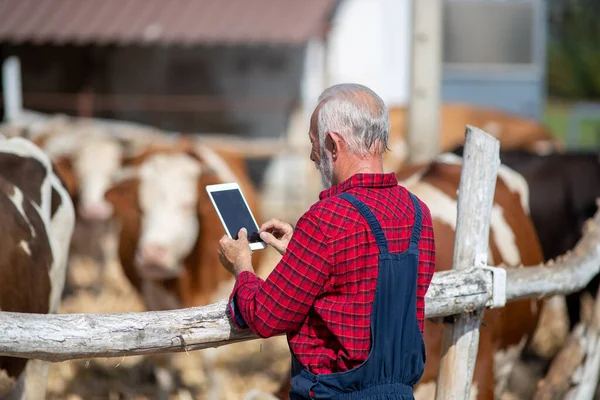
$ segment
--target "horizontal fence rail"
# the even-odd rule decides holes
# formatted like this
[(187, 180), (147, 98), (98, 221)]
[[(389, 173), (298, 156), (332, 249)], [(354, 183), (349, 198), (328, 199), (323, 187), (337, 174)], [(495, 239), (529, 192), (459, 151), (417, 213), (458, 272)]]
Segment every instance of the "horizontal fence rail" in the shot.
[[(246, 159), (263, 159), (293, 152), (285, 136), (281, 135), (274, 137), (253, 137), (223, 133), (201, 133), (191, 132), (183, 134), (179, 132), (161, 130), (152, 126), (134, 122), (99, 118), (65, 117), (69, 120), (73, 119), (82, 124), (88, 124), (109, 130), (111, 136), (126, 141), (147, 143), (151, 141), (155, 143), (160, 142), (173, 142), (184, 136), (200, 145), (205, 145), (218, 150), (236, 152), (240, 154)], [(30, 110), (22, 110), (16, 120), (0, 124), (0, 134), (4, 134), (3, 129), (12, 126), (26, 126), (51, 121), (52, 115)]]
[[(0, 355), (39, 359), (56, 362), (70, 359), (126, 356), (157, 353), (180, 352), (214, 347), (257, 338), (252, 332), (235, 328), (226, 312), (226, 300), (208, 306), (169, 311), (113, 314), (74, 314), (46, 315), (0, 312)], [(600, 271), (600, 211), (588, 222), (583, 236), (573, 251), (558, 260), (536, 267), (508, 269), (506, 277), (506, 300), (570, 293), (584, 287)], [(434, 318), (459, 314), (493, 305), (494, 277), (493, 269), (472, 267), (464, 270), (435, 273), (426, 297), (426, 318)]]
[[(226, 98), (215, 95), (178, 95), (156, 94), (108, 94), (84, 92), (80, 93), (74, 93), (24, 92), (22, 96), (24, 105), (31, 108), (47, 110), (51, 112), (57, 110), (77, 110), (81, 107), (83, 102), (95, 112), (110, 111), (142, 111), (165, 112), (218, 112), (235, 110), (251, 111), (282, 112), (287, 110), (293, 105), (294, 99), (286, 97), (276, 98), (243, 97), (230, 95)], [(0, 107), (4, 102), (0, 95)]]

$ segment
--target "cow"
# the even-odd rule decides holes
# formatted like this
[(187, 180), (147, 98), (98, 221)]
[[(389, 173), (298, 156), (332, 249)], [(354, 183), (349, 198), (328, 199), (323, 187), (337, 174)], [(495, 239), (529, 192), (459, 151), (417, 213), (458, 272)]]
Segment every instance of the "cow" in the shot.
[[(480, 330), (479, 350), (476, 362), (471, 398), (479, 400), (493, 400), (495, 394), (504, 392), (510, 377), (500, 371), (502, 356), (506, 353), (516, 353), (529, 348), (544, 304), (538, 299), (526, 299), (507, 303), (504, 308), (486, 310)], [(536, 265), (543, 261), (542, 249), (529, 213), (527, 188), (525, 180), (510, 168), (500, 165), (492, 209), (489, 242), (488, 265), (501, 265), (511, 267)], [(452, 269), (457, 212), (457, 195), (462, 167), (462, 159), (450, 153), (439, 154), (432, 162), (401, 169), (396, 173), (400, 183), (426, 203), (430, 209), (434, 227), (436, 251), (436, 272)], [(441, 348), (444, 325), (438, 321), (425, 320), (424, 337), (427, 359), (423, 376), (415, 390), (415, 399), (432, 399), (434, 395), (441, 355)], [(290, 385), (288, 377), (275, 395), (280, 399), (287, 399)], [(518, 360), (505, 356), (509, 370)]]
[[(538, 155), (523, 151), (500, 151), (501, 162), (520, 173), (527, 182), (527, 188), (529, 192), (531, 215), (540, 240), (544, 254), (544, 261), (553, 260), (573, 249), (581, 238), (585, 222), (594, 216), (597, 211), (596, 199), (600, 198), (600, 158), (597, 152), (575, 152), (571, 151), (546, 155)], [(600, 281), (600, 276), (595, 276), (584, 290), (566, 296), (566, 301), (569, 319), (569, 331), (580, 321), (580, 296), (584, 291), (595, 297)], [(463, 155), (463, 146), (454, 149), (453, 153)]]
[[(507, 267), (530, 266), (537, 265), (543, 261), (542, 249), (529, 213), (529, 202), (526, 182), (519, 174), (504, 165), (499, 166), (490, 222), (488, 265), (503, 265)], [(505, 352), (516, 346), (522, 349), (529, 349), (544, 305), (540, 299), (526, 299), (508, 303), (503, 308), (486, 310), (480, 332), (479, 348), (471, 397), (478, 399), (493, 399), (495, 394), (504, 392), (508, 376), (499, 377), (496, 356), (501, 352)], [(452, 265), (457, 212), (457, 195), (462, 167), (462, 159), (450, 153), (440, 155), (424, 169), (409, 168), (398, 172), (399, 181), (428, 205), (432, 215), (436, 245), (436, 272), (450, 269)], [(427, 350), (427, 361), (424, 374), (415, 394), (416, 398), (428, 398), (425, 388), (436, 381), (441, 351), (443, 326), (427, 319), (424, 330), (424, 339)]]
[[(230, 275), (220, 265), (217, 254), (218, 240), (224, 233), (220, 220), (205, 190), (206, 185), (230, 182), (238, 182), (256, 218), (260, 219), (257, 194), (248, 177), (243, 159), (236, 154), (213, 151), (209, 148), (182, 141), (183, 145), (151, 146), (141, 154), (127, 161), (120, 175), (106, 193), (105, 198), (114, 206), (115, 216), (121, 226), (119, 237), (119, 257), (125, 273), (134, 287), (141, 292), (149, 309), (160, 310), (204, 305), (209, 303), (211, 294), (219, 282), (229, 279)], [(262, 252), (255, 252), (253, 256), (254, 266), (258, 265)], [(146, 290), (150, 293), (159, 292), (161, 296), (145, 295)], [(158, 300), (165, 304), (155, 304)]]
[[(2, 222), (0, 232), (3, 247), (0, 258), (0, 311), (46, 314), (58, 312), (65, 279), (68, 250), (74, 227), (75, 219), (74, 207), (65, 186), (48, 156), (30, 141), (19, 137), (8, 139), (0, 136), (0, 215)], [(0, 398), (17, 399), (45, 399), (49, 363), (38, 360), (29, 360), (22, 358), (0, 357)]]
[[(104, 196), (114, 207), (115, 217), (120, 226), (118, 253), (123, 270), (128, 279), (141, 295), (147, 309), (156, 311), (206, 305), (214, 301), (220, 285), (229, 285), (233, 281), (231, 275), (220, 264), (217, 251), (219, 239), (226, 233), (205, 189), (207, 185), (231, 182), (238, 182), (251, 210), (260, 224), (261, 217), (257, 194), (248, 177), (244, 160), (237, 154), (218, 151), (183, 140), (179, 144), (151, 146), (139, 155), (126, 161), (124, 167)], [(165, 373), (156, 370), (162, 390), (167, 390), (170, 385), (167, 379), (159, 378)], [(263, 250), (254, 252), (253, 263), (256, 270), (259, 266)]]
[[(440, 108), (439, 147), (440, 153), (450, 152), (456, 147), (464, 143), (464, 132), (467, 124), (479, 127), (497, 138), (502, 149), (517, 149), (530, 151), (537, 154), (545, 154), (563, 150), (563, 144), (554, 137), (549, 129), (535, 120), (493, 108), (479, 107), (469, 104), (451, 102), (443, 104)], [(391, 151), (384, 155), (384, 166), (387, 171), (396, 171), (405, 164), (408, 153), (408, 147), (406, 141), (407, 133), (408, 111), (407, 107), (390, 107), (389, 111), (390, 119), (390, 135), (388, 145)]]
[[(74, 237), (72, 241), (70, 255), (72, 259), (82, 257), (90, 259), (102, 275), (105, 271), (105, 267), (116, 251), (116, 236), (112, 205), (104, 198), (104, 194), (111, 182), (111, 176), (118, 171), (125, 159), (133, 156), (158, 136), (153, 130), (129, 132), (114, 131), (102, 124), (85, 120), (54, 117), (30, 127), (22, 135), (28, 137), (51, 157), (59, 174), (64, 181), (77, 212), (77, 217)], [(67, 289), (64, 294), (68, 295), (79, 284), (78, 280), (69, 272)], [(103, 290), (99, 282), (91, 287), (96, 292)]]

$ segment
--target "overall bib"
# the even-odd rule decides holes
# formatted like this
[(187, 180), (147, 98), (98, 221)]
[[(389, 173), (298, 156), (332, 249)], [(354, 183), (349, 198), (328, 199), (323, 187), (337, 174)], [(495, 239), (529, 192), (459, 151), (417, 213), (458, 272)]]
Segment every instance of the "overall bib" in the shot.
[(376, 239), (379, 249), (378, 277), (371, 316), (371, 349), (368, 358), (359, 366), (349, 371), (327, 374), (313, 374), (300, 363), (292, 352), (291, 387), (290, 400), (307, 399), (371, 400), (380, 399), (413, 399), (413, 387), (422, 377), (426, 357), (425, 348), (416, 313), (416, 295), (419, 254), (418, 247), (422, 223), (422, 212), (419, 202), (415, 196), (411, 194), (416, 213), (409, 249), (399, 254), (389, 253), (386, 239), (378, 220), (366, 205), (349, 193), (344, 193), (339, 196), (352, 204), (367, 221)]

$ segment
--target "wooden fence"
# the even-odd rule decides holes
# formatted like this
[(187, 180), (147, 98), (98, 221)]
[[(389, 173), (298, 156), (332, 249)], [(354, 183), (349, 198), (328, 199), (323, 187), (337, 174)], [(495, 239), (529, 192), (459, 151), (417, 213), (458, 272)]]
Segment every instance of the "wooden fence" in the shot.
[[(259, 137), (251, 138), (244, 136), (225, 133), (197, 133), (189, 132), (184, 135), (200, 145), (206, 145), (218, 149), (242, 153), (246, 159), (264, 159), (287, 153), (294, 152), (285, 136), (275, 137)], [(130, 141), (140, 140), (146, 142), (150, 139), (154, 141), (172, 141), (181, 138), (183, 134), (179, 132), (160, 130), (151, 126), (135, 122), (98, 118), (78, 118), (64, 116), (69, 120), (73, 119), (83, 125), (88, 124), (107, 129), (111, 135), (123, 140)], [(53, 115), (25, 109), (19, 111), (18, 117), (0, 124), (0, 133), (5, 130), (9, 132), (13, 131), (18, 127), (47, 123), (51, 121)]]
[[(478, 342), (478, 327), (485, 308), (503, 307), (506, 302), (519, 299), (569, 293), (584, 287), (600, 271), (600, 212), (587, 223), (584, 235), (573, 251), (553, 262), (533, 267), (506, 269), (486, 266), (490, 215), (499, 161), (499, 142), (479, 129), (467, 126), (465, 151), (458, 197), (458, 212), (453, 270), (436, 273), (426, 296), (426, 318), (453, 316), (454, 323), (448, 326), (444, 335), (443, 352), (436, 399), (468, 399), (471, 385)], [(128, 356), (144, 354), (191, 351), (257, 338), (248, 330), (237, 330), (226, 312), (226, 300), (212, 305), (171, 311), (113, 314), (79, 314), (41, 315), (0, 312), (0, 356), (12, 356), (45, 360), (53, 362), (81, 358)], [(600, 363), (591, 362), (586, 365), (590, 370), (584, 376), (597, 380)], [(586, 347), (588, 352), (600, 351), (597, 330), (590, 329), (595, 345)], [(587, 388), (573, 398), (584, 399)]]

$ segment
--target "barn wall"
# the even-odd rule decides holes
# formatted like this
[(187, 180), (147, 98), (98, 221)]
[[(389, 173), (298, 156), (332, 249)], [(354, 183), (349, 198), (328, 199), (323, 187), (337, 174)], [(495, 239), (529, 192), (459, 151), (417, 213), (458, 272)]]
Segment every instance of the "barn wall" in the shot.
[[(73, 46), (2, 46), (3, 56), (18, 55), (21, 59), (24, 92), (45, 93), (76, 93), (91, 88), (96, 93), (138, 95), (206, 95), (226, 103), (221, 107), (206, 109), (201, 105), (193, 109), (175, 111), (145, 110), (143, 97), (137, 104), (128, 101), (117, 101), (115, 110), (95, 113), (100, 116), (148, 123), (169, 130), (196, 132), (218, 132), (242, 134), (252, 136), (276, 136), (285, 131), (288, 115), (294, 101), (298, 101), (305, 46), (255, 46), (169, 47), (109, 46), (105, 47)], [(63, 106), (54, 102), (44, 102), (44, 107), (37, 107), (39, 111), (75, 113), (75, 105)], [(257, 100), (269, 104), (240, 108), (231, 102), (235, 99)]]
[[(304, 51), (303, 47), (219, 47), (196, 48), (118, 49), (109, 60), (110, 91), (114, 93), (140, 91), (147, 85), (156, 93), (183, 95), (203, 94), (215, 96), (226, 101), (238, 99), (255, 99), (273, 104), (255, 108), (239, 108), (232, 104), (220, 110), (200, 111), (193, 113), (157, 113), (151, 116), (154, 124), (173, 130), (182, 129), (199, 132), (219, 132), (243, 134), (253, 136), (277, 136), (284, 131), (288, 113), (292, 103), (298, 97)], [(136, 120), (143, 117), (142, 113), (120, 112), (119, 118)]]

